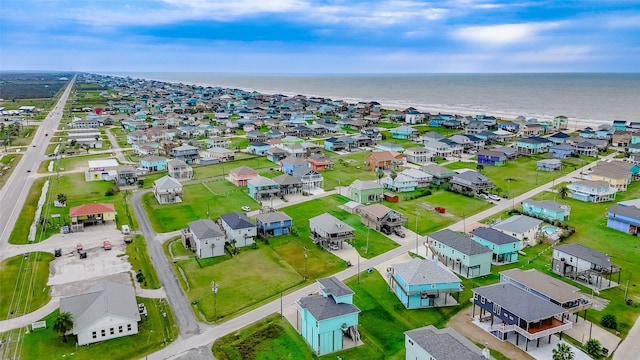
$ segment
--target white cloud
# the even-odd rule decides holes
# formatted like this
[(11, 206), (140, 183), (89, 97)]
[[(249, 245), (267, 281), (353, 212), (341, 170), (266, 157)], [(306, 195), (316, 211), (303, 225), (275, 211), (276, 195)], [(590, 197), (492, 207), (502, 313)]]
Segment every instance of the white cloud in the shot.
[(558, 27), (559, 23), (521, 23), (519, 24), (506, 24), (483, 26), (469, 26), (458, 29), (453, 32), (453, 37), (465, 41), (476, 43), (482, 43), (487, 45), (498, 46), (506, 45), (530, 40), (543, 31)]
[(554, 46), (534, 51), (524, 51), (501, 55), (508, 61), (516, 63), (571, 63), (584, 61), (592, 57), (592, 48), (589, 46)]

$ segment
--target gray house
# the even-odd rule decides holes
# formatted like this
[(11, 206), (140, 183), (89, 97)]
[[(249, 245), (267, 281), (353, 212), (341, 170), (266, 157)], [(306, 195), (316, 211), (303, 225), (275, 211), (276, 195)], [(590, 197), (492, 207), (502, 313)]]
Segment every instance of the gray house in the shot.
[(225, 253), (224, 247), (225, 243), (225, 235), (216, 223), (209, 219), (203, 219), (187, 223), (189, 228), (182, 230), (182, 241), (185, 248), (195, 251), (197, 257), (202, 258), (207, 258), (217, 256), (223, 256)]
[(485, 176), (473, 170), (469, 170), (453, 176), (451, 180), (452, 187), (453, 189), (463, 193), (468, 193), (477, 194), (481, 192), (495, 187), (495, 186), (492, 180)]
[(183, 191), (181, 183), (175, 179), (169, 176), (166, 176), (154, 181), (153, 192), (159, 204), (164, 204), (177, 203), (182, 202), (182, 193)]
[(255, 242), (254, 239), (257, 234), (257, 230), (256, 226), (245, 214), (237, 212), (233, 212), (231, 213), (223, 214), (220, 219), (223, 231), (225, 232), (225, 236), (228, 241), (234, 243), (234, 246), (239, 247), (250, 246)]
[(480, 349), (472, 342), (451, 328), (439, 329), (432, 325), (429, 325), (424, 327), (411, 330), (405, 332), (405, 339), (406, 359), (452, 360), (454, 359), (481, 360), (494, 359), (490, 356), (488, 348)]
[(194, 175), (193, 169), (186, 163), (182, 160), (177, 159), (167, 160), (167, 168), (169, 176), (170, 176), (176, 179), (192, 179)]
[(319, 243), (322, 247), (334, 249), (342, 248), (344, 241), (349, 241), (355, 239), (355, 229), (327, 213), (325, 213), (309, 219), (310, 225), (310, 237), (315, 243)]

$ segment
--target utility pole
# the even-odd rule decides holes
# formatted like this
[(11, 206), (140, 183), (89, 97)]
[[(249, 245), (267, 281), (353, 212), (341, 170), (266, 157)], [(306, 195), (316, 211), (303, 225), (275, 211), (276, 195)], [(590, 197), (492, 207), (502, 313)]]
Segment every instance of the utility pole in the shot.
[(418, 226), (419, 212), (420, 211), (416, 210), (416, 222), (415, 226), (416, 242), (416, 255), (418, 255), (418, 236), (419, 238), (418, 230)]
[(369, 241), (370, 228), (368, 227), (366, 242), (365, 254), (366, 253), (368, 253)]

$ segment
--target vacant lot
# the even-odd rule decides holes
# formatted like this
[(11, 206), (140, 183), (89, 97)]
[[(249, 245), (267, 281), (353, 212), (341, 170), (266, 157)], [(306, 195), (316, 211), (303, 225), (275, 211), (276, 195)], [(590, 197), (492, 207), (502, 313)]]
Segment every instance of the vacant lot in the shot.
[(49, 272), (49, 264), (53, 259), (53, 255), (49, 253), (40, 252), (16, 256), (8, 259), (0, 263), (0, 284), (2, 284), (0, 294), (0, 320), (2, 320), (13, 317), (17, 314), (29, 313), (45, 305), (50, 299), (47, 283)]

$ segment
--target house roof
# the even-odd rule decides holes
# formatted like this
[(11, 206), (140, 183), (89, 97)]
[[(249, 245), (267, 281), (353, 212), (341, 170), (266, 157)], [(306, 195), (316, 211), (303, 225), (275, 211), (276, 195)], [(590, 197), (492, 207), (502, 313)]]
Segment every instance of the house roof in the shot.
[(434, 176), (452, 176), (456, 173), (452, 170), (437, 164), (429, 164), (422, 167), (421, 170), (425, 172)]
[(288, 156), (280, 161), (284, 164), (294, 165), (292, 166), (299, 165), (305, 165), (308, 163), (306, 159), (293, 156)]
[(320, 286), (324, 293), (333, 295), (334, 297), (338, 297), (346, 295), (354, 294), (354, 291), (352, 290), (339, 280), (333, 276), (332, 277), (322, 278), (317, 280)]
[(315, 319), (319, 321), (354, 313), (359, 313), (360, 311), (355, 305), (344, 303), (336, 303), (333, 297), (329, 296), (327, 297), (315, 295), (317, 296), (309, 296), (301, 298), (299, 301), (301, 307), (308, 310)]
[(479, 227), (470, 232), (475, 235), (481, 238), (494, 244), (499, 245), (514, 243), (521, 241), (514, 237), (492, 228), (486, 227)]
[(482, 350), (470, 341), (451, 328), (438, 329), (432, 325), (411, 330), (405, 332), (405, 335), (429, 353), (432, 358), (440, 360), (457, 360), (461, 359), (476, 360), (486, 360), (482, 354)]
[(177, 180), (167, 175), (163, 177), (154, 181), (154, 187), (158, 189), (167, 189), (178, 188), (182, 188), (182, 187), (181, 183)]
[(271, 179), (280, 185), (293, 185), (302, 184), (301, 180), (291, 175), (287, 174), (283, 174)]
[(561, 307), (552, 303), (551, 302), (524, 290), (510, 283), (504, 282), (472, 289), (476, 293), (498, 305), (522, 319), (528, 322), (533, 322), (552, 317), (564, 313), (565, 310)]
[(569, 205), (564, 205), (554, 201), (548, 200), (539, 201), (531, 199), (527, 199), (522, 202), (524, 204), (526, 203), (543, 209), (547, 209), (553, 211), (564, 211), (568, 206)]
[(537, 227), (544, 221), (537, 219), (524, 215), (515, 215), (498, 223), (493, 225), (492, 228), (499, 230), (515, 233), (523, 234), (531, 229)]
[(402, 154), (399, 153), (394, 151), (375, 151), (373, 152), (366, 157), (368, 158), (372, 158), (376, 161), (378, 162), (383, 161), (390, 161), (395, 160), (402, 157)]
[(611, 206), (608, 210), (608, 212), (615, 214), (616, 214), (627, 216), (636, 219), (640, 219), (640, 208), (633, 206), (623, 205), (618, 204)]
[(246, 166), (240, 166), (242, 167), (235, 168), (230, 171), (230, 174), (241, 175), (257, 174), (258, 173), (254, 170)]
[(565, 139), (570, 137), (571, 136), (567, 134), (562, 132), (558, 132), (554, 134), (549, 137), (552, 138)]
[(492, 150), (494, 151), (503, 153), (508, 156), (509, 156), (517, 153), (517, 149), (514, 148), (509, 146), (500, 146), (502, 147), (497, 147)]
[(114, 159), (104, 159), (102, 160), (89, 160), (88, 163), (88, 167), (91, 168), (102, 168), (115, 167), (119, 166), (118, 160)]
[(188, 223), (188, 226), (192, 233), (199, 239), (205, 239), (219, 237), (224, 237), (224, 235), (217, 224), (210, 219), (202, 219), (194, 221)]
[(327, 213), (322, 214), (317, 216), (309, 219), (310, 225), (315, 225), (315, 227), (319, 228), (330, 234), (335, 233), (349, 232), (353, 232), (354, 228), (331, 215)]
[(382, 185), (377, 183), (374, 181), (370, 181), (366, 180), (366, 181), (361, 180), (357, 179), (359, 180), (354, 180), (350, 185), (351, 188), (362, 190), (373, 189), (383, 189)]
[(580, 289), (561, 280), (545, 274), (535, 269), (524, 270), (517, 268), (510, 269), (500, 272), (501, 276), (509, 278), (551, 299), (556, 301), (560, 304), (577, 300), (583, 296), (579, 293)]
[(165, 161), (168, 159), (164, 158), (158, 156), (152, 155), (151, 156), (147, 156), (143, 158), (140, 159), (141, 162), (152, 162)]
[(471, 170), (469, 171), (465, 171), (461, 173), (454, 175), (452, 180), (455, 181), (456, 179), (459, 180), (464, 180), (470, 182), (474, 184), (479, 183), (492, 183), (492, 180), (485, 176), (475, 171)]
[(394, 269), (394, 273), (399, 275), (409, 285), (418, 285), (442, 283), (447, 283), (460, 282), (460, 279), (450, 270), (444, 266), (439, 264), (436, 260), (423, 260), (415, 258), (411, 260), (412, 261), (391, 265)]
[(599, 181), (587, 180), (579, 180), (581, 181), (576, 181), (568, 185), (568, 186), (571, 190), (572, 186), (572, 185), (576, 185), (593, 188), (612, 188), (611, 184), (605, 181), (597, 180)]
[(248, 180), (247, 184), (252, 186), (255, 187), (259, 187), (268, 186), (279, 185), (272, 179), (268, 178), (258, 175), (258, 176), (249, 180)]
[(608, 255), (602, 253), (592, 249), (579, 244), (566, 244), (564, 245), (558, 246), (554, 249), (569, 255), (571, 255), (589, 262), (603, 268), (609, 268), (613, 266)]
[(414, 179), (425, 179), (425, 178), (429, 179), (433, 178), (433, 176), (422, 171), (417, 169), (409, 168), (404, 170), (399, 173)]
[(442, 243), (466, 255), (474, 255), (493, 252), (490, 249), (477, 243), (469, 238), (449, 229), (444, 229), (427, 236)]
[(186, 167), (188, 166), (184, 160), (178, 159), (174, 159), (167, 161), (167, 165), (171, 167)]
[(72, 217), (87, 215), (100, 214), (104, 213), (115, 212), (114, 204), (106, 203), (89, 203), (91, 204), (86, 204), (70, 208), (69, 211), (69, 216)]
[(245, 214), (237, 212), (232, 212), (225, 214), (221, 215), (222, 221), (227, 224), (230, 228), (234, 230), (255, 227), (255, 225), (251, 221)]
[(270, 223), (274, 222), (289, 221), (293, 219), (285, 213), (280, 211), (275, 211), (273, 212), (269, 212), (263, 213), (256, 215), (256, 220), (263, 223)]
[(313, 169), (302, 166), (294, 170), (292, 173), (293, 176), (298, 178), (309, 175), (309, 174), (314, 175), (318, 175), (322, 178), (322, 175)]
[(361, 212), (365, 212), (370, 214), (377, 218), (381, 218), (383, 217), (391, 211), (395, 211), (390, 208), (384, 205), (377, 203), (360, 207), (359, 211)]
[(140, 319), (135, 293), (133, 286), (104, 281), (96, 284), (87, 290), (85, 293), (60, 299), (60, 311), (71, 313), (74, 321), (73, 332), (75, 334), (92, 325), (101, 318), (106, 315), (110, 315), (132, 320), (139, 321)]

